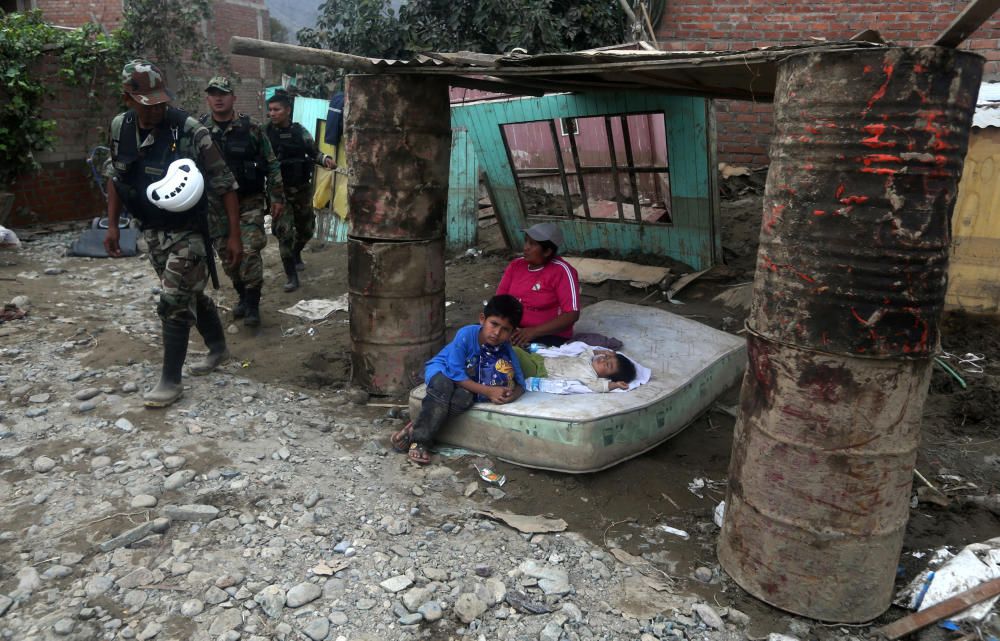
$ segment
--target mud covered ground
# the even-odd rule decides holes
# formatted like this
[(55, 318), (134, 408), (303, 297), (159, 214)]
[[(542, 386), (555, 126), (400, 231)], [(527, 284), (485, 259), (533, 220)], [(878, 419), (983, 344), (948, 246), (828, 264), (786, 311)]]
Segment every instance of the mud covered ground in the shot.
[[(502, 466), (509, 481), (499, 507), (524, 514), (546, 514), (567, 520), (570, 528), (601, 548), (616, 546), (649, 560), (675, 580), (678, 590), (722, 607), (730, 606), (750, 615), (745, 638), (757, 639), (775, 631), (803, 638), (837, 638), (864, 633), (865, 629), (822, 625), (787, 615), (747, 595), (722, 572), (715, 557), (716, 528), (711, 514), (724, 495), (734, 420), (727, 412), (712, 410), (672, 440), (639, 457), (602, 473), (573, 476)], [(902, 586), (924, 567), (915, 555), (947, 545), (953, 549), (1000, 534), (1000, 518), (984, 509), (963, 504), (955, 498), (965, 494), (993, 494), (1000, 490), (1000, 326), (995, 319), (951, 313), (945, 318), (942, 348), (958, 357), (968, 353), (981, 356), (982, 373), (957, 365), (968, 389), (942, 370), (936, 370), (924, 410), (923, 437), (917, 467), (927, 480), (950, 496), (948, 501), (919, 500), (913, 509), (907, 530), (899, 578)], [(306, 327), (277, 311), (305, 298), (336, 298), (347, 291), (346, 251), (344, 245), (315, 245), (306, 251), (301, 290), (289, 295), (280, 291), (284, 281), (272, 242), (265, 253), (267, 273), (262, 305), (263, 327), (253, 332), (235, 324), (229, 330), (230, 347), (246, 379), (323, 397), (348, 387), (350, 376), (350, 340), (346, 313)], [(676, 297), (686, 304), (673, 306), (659, 289), (641, 290), (614, 281), (582, 288), (585, 306), (606, 298), (659, 307), (734, 333), (742, 326), (745, 310), (717, 302), (714, 297), (752, 279), (761, 199), (752, 193), (723, 203), (723, 239), (728, 266), (697, 280)], [(479, 255), (450, 256), (447, 274), (447, 322), (449, 334), (476, 318), (480, 305), (495, 289), (505, 265), (516, 253), (504, 248), (496, 227), (483, 230)], [(47, 264), (32, 259), (31, 246), (45, 235), (25, 235), (25, 252), (0, 254), (0, 300), (6, 302), (16, 295), (27, 295), (35, 305), (32, 314), (55, 319), (63, 302), (46, 278), (20, 279), (18, 273), (43, 272)], [(141, 336), (121, 336), (92, 351), (84, 367), (103, 368), (130, 362), (159, 362), (157, 342)], [(372, 398), (363, 412), (373, 419), (404, 399)], [(147, 262), (133, 258), (130, 262), (106, 263), (107, 272), (149, 270)], [(688, 531), (692, 538), (682, 541), (656, 528), (662, 523)], [(734, 386), (718, 401), (721, 407), (735, 407), (738, 391)], [(443, 462), (468, 477), (469, 460), (456, 459)], [(232, 290), (223, 289), (216, 297), (224, 307), (233, 304)], [(709, 568), (713, 575), (708, 583), (694, 578), (696, 568)], [(63, 266), (94, 265), (93, 259), (67, 259)], [(897, 619), (906, 612), (893, 607), (881, 620)], [(0, 326), (0, 343), (9, 340), (12, 325)], [(695, 479), (705, 479), (704, 490), (688, 489)], [(929, 639), (944, 638), (941, 630), (922, 633)], [(73, 337), (74, 328), (67, 327), (62, 339)], [(670, 264), (678, 275), (685, 271), (682, 265)]]

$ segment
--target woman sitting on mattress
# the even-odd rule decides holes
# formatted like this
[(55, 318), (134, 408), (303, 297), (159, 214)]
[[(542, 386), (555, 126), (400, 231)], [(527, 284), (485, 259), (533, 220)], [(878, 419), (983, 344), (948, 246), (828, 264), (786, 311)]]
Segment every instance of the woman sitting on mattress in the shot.
[(496, 291), (496, 295), (507, 294), (514, 296), (522, 303), (524, 311), (520, 327), (515, 331), (510, 340), (514, 345), (523, 346), (533, 342), (551, 346), (561, 345), (573, 337), (573, 327), (580, 315), (580, 285), (576, 270), (558, 256), (558, 249), (563, 241), (562, 233), (554, 223), (539, 223), (525, 230), (523, 256), (512, 261), (507, 267)]

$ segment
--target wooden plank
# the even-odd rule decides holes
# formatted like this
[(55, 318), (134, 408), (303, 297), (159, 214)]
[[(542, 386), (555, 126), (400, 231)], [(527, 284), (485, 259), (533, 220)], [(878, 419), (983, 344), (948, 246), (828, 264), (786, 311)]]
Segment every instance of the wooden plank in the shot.
[(230, 51), (234, 54), (285, 61), (300, 64), (315, 65), (369, 73), (377, 72), (381, 69), (370, 59), (349, 54), (313, 48), (267, 41), (237, 36), (233, 36), (230, 41)]
[(1000, 577), (981, 584), (934, 605), (922, 611), (915, 613), (875, 630), (876, 633), (884, 636), (891, 641), (895, 640), (912, 633), (942, 619), (958, 613), (970, 607), (995, 596), (1000, 595)]
[(966, 7), (935, 41), (934, 45), (938, 46), (956, 48), (988, 20), (990, 19), (1000, 6), (1000, 0), (973, 0)]
[(457, 128), (452, 130), (452, 143), (448, 194), (447, 217), (447, 248), (456, 251), (475, 246), (477, 239), (478, 168), (475, 156), (475, 152), (470, 143), (468, 133), (465, 128)]

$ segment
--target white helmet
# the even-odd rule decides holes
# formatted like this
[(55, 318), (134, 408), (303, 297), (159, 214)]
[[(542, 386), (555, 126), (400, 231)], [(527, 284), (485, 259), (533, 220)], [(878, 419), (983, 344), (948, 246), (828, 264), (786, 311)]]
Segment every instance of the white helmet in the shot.
[(195, 206), (201, 198), (205, 188), (204, 179), (193, 160), (185, 158), (181, 158), (172, 162), (168, 167), (164, 178), (149, 185), (146, 191), (147, 198), (154, 205), (164, 210), (172, 212), (184, 212)]

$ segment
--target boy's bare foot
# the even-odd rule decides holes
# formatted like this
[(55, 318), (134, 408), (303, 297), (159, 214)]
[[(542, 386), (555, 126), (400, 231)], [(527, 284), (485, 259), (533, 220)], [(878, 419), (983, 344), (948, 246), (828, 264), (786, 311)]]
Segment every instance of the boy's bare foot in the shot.
[(413, 429), (413, 425), (412, 421), (401, 429), (393, 433), (390, 437), (390, 443), (395, 452), (401, 453), (405, 453), (409, 450), (412, 438)]

